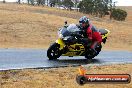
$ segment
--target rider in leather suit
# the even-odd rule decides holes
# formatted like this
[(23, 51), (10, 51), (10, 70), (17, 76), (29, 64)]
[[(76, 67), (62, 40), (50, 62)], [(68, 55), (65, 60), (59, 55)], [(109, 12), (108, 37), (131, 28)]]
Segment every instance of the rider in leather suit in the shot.
[(90, 40), (92, 43), (90, 47), (90, 48), (93, 53), (94, 54), (98, 53), (97, 52), (95, 48), (96, 48), (98, 44), (101, 44), (102, 40), (102, 38), (100, 34), (96, 28), (89, 22), (89, 18), (88, 18), (85, 16), (84, 16), (80, 18), (79, 21), (80, 29), (82, 30), (84, 37), (87, 37), (89, 41)]

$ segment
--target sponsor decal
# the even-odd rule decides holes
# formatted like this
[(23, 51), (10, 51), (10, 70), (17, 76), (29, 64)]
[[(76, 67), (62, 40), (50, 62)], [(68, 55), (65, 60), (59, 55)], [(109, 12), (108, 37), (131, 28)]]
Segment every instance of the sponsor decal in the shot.
[(125, 83), (130, 83), (131, 79), (131, 76), (128, 74), (86, 74), (86, 68), (85, 70), (82, 66), (79, 68), (79, 72), (80, 74), (76, 76), (76, 82), (81, 85), (88, 83), (117, 83), (115, 84), (120, 83), (122, 83), (120, 84)]

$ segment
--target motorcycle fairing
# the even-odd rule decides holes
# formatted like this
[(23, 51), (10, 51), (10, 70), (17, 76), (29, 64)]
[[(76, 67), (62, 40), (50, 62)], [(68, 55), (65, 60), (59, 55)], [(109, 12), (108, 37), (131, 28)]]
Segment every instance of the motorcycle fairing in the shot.
[[(69, 45), (68, 48), (68, 52), (64, 54), (61, 55), (63, 56), (80, 56), (84, 53), (85, 49), (83, 45), (81, 44), (75, 43), (77, 44)], [(57, 42), (60, 46), (60, 50), (62, 50), (65, 46), (65, 44), (62, 39), (58, 38), (60, 39), (56, 40), (56, 44)]]
[(56, 40), (56, 44), (57, 42), (60, 46), (60, 50), (62, 50), (64, 48), (65, 44), (62, 39), (58, 38), (60, 39)]
[(64, 56), (82, 56), (85, 50), (84, 46), (81, 44), (75, 43), (77, 44), (75, 44), (68, 46), (69, 51), (65, 54), (62, 55)]
[[(107, 37), (109, 34), (111, 32), (107, 29), (102, 29), (108, 32), (102, 34), (102, 39), (108, 38)], [(100, 32), (101, 32), (101, 31), (100, 30)]]

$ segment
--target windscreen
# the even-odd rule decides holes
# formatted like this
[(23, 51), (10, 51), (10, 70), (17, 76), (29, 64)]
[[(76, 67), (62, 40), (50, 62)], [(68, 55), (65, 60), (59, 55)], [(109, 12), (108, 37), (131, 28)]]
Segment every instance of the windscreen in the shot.
[(72, 33), (79, 31), (79, 28), (75, 25), (77, 24), (70, 24), (67, 28), (68, 31)]
[(67, 30), (68, 29), (64, 27), (60, 29), (59, 33), (63, 35), (63, 37), (70, 36), (72, 34)]
[(75, 25), (77, 24), (71, 24), (66, 28), (64, 27), (60, 29), (60, 33), (64, 36), (62, 37), (71, 36), (71, 34), (78, 32), (79, 32), (79, 28)]

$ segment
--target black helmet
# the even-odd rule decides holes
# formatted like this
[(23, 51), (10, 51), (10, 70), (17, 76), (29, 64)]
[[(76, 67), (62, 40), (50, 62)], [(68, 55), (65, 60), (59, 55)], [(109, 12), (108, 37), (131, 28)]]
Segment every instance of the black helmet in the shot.
[(84, 16), (80, 18), (79, 21), (80, 24), (85, 23), (89, 24), (89, 18), (88, 18), (85, 16)]

